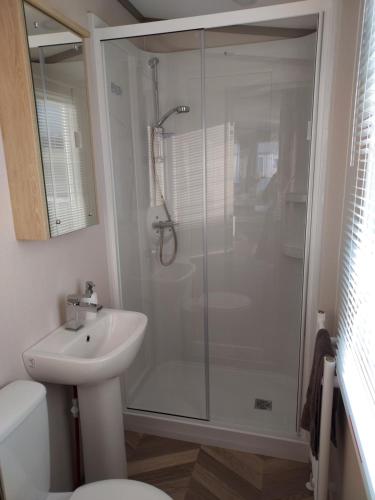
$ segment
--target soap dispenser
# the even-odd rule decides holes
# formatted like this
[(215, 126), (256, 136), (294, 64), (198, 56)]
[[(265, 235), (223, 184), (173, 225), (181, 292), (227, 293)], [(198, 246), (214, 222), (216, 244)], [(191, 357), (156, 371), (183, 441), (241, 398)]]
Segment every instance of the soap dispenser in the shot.
[(82, 298), (81, 297), (81, 302), (84, 303), (94, 305), (98, 305), (98, 299), (97, 294), (94, 290), (95, 288), (95, 284), (91, 281), (86, 281), (85, 288), (85, 292)]

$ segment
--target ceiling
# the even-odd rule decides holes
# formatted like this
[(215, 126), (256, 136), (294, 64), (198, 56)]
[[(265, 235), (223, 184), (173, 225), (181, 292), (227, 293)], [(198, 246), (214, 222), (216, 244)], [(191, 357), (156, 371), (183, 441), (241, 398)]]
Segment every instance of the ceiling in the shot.
[(149, 18), (174, 19), (174, 18), (195, 16), (255, 7), (279, 4), (297, 0), (130, 0), (131, 3), (144, 17)]

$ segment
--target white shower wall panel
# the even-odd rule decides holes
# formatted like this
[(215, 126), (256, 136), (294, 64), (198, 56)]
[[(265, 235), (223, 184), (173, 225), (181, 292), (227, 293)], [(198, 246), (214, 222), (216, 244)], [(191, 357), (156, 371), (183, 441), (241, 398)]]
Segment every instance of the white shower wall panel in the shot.
[[(306, 205), (301, 204), (291, 210), (300, 210), (292, 221), (278, 224), (269, 246), (274, 246), (272, 258), (254, 257), (259, 241), (261, 229), (256, 218), (234, 216), (235, 204), (242, 204), (246, 209), (251, 203), (248, 192), (245, 199), (233, 193), (234, 168), (245, 170), (256, 152), (260, 134), (276, 142), (293, 135), (295, 129), (303, 130), (304, 137), (293, 137), (304, 141), (305, 147), (296, 151), (299, 156), (290, 163), (301, 166), (294, 173), (287, 172), (283, 190), (307, 194), (308, 152), (310, 145), (307, 140), (308, 124), (311, 101), (305, 96), (312, 91), (316, 40), (314, 35), (303, 40), (298, 39), (243, 46), (210, 49), (206, 54), (206, 94), (208, 205), (209, 297), (208, 295), (210, 358), (226, 365), (256, 367), (296, 376), (300, 331), (300, 306), (302, 298), (303, 260), (288, 258), (282, 253), (285, 234), (289, 232), (288, 241), (303, 249)], [(192, 55), (188, 52), (167, 54), (160, 79), (161, 99), (165, 110), (181, 102), (191, 106), (191, 113), (200, 112), (201, 80), (196, 65), (191, 64)], [(201, 170), (202, 162), (199, 154), (194, 162), (177, 150), (202, 131), (191, 128), (191, 122), (176, 116), (167, 124), (175, 135), (166, 139), (166, 167), (171, 184), (169, 196), (177, 205), (180, 194), (185, 192), (187, 187), (184, 182), (194, 169)], [(185, 325), (190, 322), (189, 333), (184, 334), (184, 358), (202, 353), (201, 323), (203, 299), (195, 294), (196, 299), (182, 306)], [(203, 256), (198, 254), (201, 249), (201, 228), (179, 227), (179, 260), (194, 263), (199, 278), (203, 268)], [(290, 111), (289, 99), (293, 99), (302, 112), (289, 115), (296, 121), (291, 132), (280, 132), (281, 114), (285, 106)], [(231, 135), (246, 126), (246, 136), (237, 136), (241, 149), (235, 161)], [(285, 217), (285, 200), (281, 200), (273, 215), (277, 221)], [(219, 297), (226, 302), (224, 289), (232, 299), (233, 308), (218, 307)], [(176, 336), (175, 328), (172, 324), (169, 331), (164, 330), (166, 339)], [(203, 185), (197, 185), (196, 199), (203, 197)], [(232, 235), (237, 230), (238, 235), (247, 239), (244, 244)], [(247, 306), (235, 307), (236, 298), (239, 303), (247, 302)], [(156, 292), (161, 302), (164, 293)], [(288, 128), (288, 122), (284, 119), (283, 128)]]

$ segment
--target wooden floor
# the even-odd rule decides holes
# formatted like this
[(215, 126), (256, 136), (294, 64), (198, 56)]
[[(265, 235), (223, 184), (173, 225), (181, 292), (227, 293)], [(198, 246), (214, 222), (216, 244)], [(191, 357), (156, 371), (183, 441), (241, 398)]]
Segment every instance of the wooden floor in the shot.
[(313, 500), (311, 493), (304, 488), (309, 476), (309, 468), (307, 464), (236, 451), (169, 439), (143, 434), (139, 434), (127, 431), (126, 435), (128, 459), (128, 473), (130, 478), (151, 484), (166, 492), (175, 500)]

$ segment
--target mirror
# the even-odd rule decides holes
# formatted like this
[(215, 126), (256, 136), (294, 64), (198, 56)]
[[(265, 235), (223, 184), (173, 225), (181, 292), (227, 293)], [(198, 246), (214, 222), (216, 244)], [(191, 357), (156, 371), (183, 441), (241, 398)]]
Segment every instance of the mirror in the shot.
[(90, 226), (97, 223), (97, 211), (91, 138), (83, 41), (78, 35), (57, 21), (24, 1), (24, 8), (36, 107), (50, 231), (52, 237), (67, 233)]

